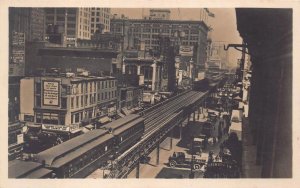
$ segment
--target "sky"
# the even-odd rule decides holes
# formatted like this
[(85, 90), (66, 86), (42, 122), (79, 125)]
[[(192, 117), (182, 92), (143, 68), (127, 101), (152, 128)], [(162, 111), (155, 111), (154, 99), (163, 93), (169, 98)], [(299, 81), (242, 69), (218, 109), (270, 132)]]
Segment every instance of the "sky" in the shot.
[[(241, 39), (237, 30), (236, 22), (235, 9), (231, 8), (225, 8), (219, 9), (213, 8), (215, 9), (209, 9), (210, 12), (214, 13), (215, 17), (209, 17), (208, 21), (208, 25), (213, 28), (212, 35), (212, 41), (223, 41), (228, 44), (231, 43), (237, 43), (241, 44), (243, 39)], [(171, 8), (171, 19), (178, 20), (200, 20), (200, 10), (195, 8), (182, 8), (178, 9)], [(149, 16), (149, 9), (145, 8), (144, 9), (140, 8), (126, 8), (121, 9), (117, 8), (112, 8), (111, 11), (112, 14), (117, 14), (121, 15), (122, 14), (130, 18), (142, 18), (142, 15)], [(241, 52), (237, 51), (231, 48), (228, 53), (229, 57), (229, 66), (235, 66), (237, 63), (237, 59), (241, 58)]]

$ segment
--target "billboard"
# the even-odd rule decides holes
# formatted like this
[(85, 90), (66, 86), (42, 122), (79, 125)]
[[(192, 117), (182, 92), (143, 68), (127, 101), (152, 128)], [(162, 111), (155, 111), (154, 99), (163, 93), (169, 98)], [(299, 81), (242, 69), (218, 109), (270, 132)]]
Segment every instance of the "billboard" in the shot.
[(13, 32), (11, 37), (11, 47), (10, 56), (9, 71), (9, 75), (12, 76), (24, 76), (25, 74), (25, 33), (17, 32)]
[(192, 57), (193, 55), (193, 51), (194, 49), (193, 48), (195, 47), (191, 46), (180, 46), (179, 53), (181, 56), (188, 56)]
[(58, 81), (48, 81), (44, 80), (43, 83), (43, 105), (46, 106), (58, 106), (60, 105), (59, 101), (60, 97), (60, 82)]

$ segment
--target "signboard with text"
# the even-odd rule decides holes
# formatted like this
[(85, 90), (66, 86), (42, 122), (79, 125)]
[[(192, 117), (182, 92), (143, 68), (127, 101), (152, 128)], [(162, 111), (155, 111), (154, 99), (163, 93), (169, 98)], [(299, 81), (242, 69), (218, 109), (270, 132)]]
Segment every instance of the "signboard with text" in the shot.
[(60, 105), (59, 101), (60, 97), (60, 82), (58, 81), (43, 81), (43, 105), (46, 106), (58, 106)]
[(12, 76), (24, 76), (25, 74), (25, 33), (19, 32), (13, 32), (11, 38), (11, 44), (10, 42), (11, 47), (10, 56), (9, 71), (9, 75)]
[(193, 46), (180, 46), (179, 53), (181, 56), (193, 56)]

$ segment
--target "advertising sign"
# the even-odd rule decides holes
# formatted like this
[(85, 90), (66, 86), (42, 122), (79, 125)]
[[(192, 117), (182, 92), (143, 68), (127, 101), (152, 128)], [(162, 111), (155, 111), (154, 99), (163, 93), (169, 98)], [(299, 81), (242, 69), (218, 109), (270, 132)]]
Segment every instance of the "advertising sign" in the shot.
[(179, 53), (181, 56), (191, 56), (192, 58), (193, 54), (193, 46), (180, 46)]
[(25, 72), (25, 33), (15, 32), (12, 33), (11, 43), (10, 62), (9, 67), (10, 73), (9, 71), (10, 76), (24, 76)]
[(48, 106), (59, 106), (60, 88), (60, 82), (58, 81), (43, 81), (43, 105)]
[(23, 134), (18, 134), (17, 137), (17, 144), (25, 143), (24, 142), (24, 138)]

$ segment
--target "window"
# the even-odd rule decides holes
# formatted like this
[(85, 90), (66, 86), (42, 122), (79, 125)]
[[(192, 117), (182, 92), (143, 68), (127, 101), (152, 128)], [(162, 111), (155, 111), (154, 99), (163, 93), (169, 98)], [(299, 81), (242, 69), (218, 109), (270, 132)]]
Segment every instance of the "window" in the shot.
[(88, 105), (88, 95), (86, 95), (85, 98), (85, 105)]
[(79, 106), (79, 96), (76, 96), (76, 108), (80, 107)]
[(71, 100), (71, 107), (73, 110), (74, 106), (74, 97), (72, 97)]
[(75, 123), (78, 123), (79, 121), (79, 113), (76, 113), (75, 116)]
[(81, 107), (83, 107), (83, 96), (81, 96)]
[(42, 114), (40, 113), (36, 113), (36, 123), (42, 123)]
[(61, 99), (61, 104), (63, 109), (66, 109), (67, 107), (67, 99), (63, 97)]

